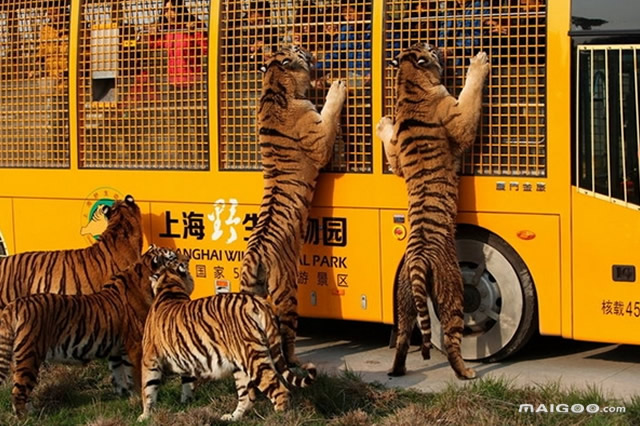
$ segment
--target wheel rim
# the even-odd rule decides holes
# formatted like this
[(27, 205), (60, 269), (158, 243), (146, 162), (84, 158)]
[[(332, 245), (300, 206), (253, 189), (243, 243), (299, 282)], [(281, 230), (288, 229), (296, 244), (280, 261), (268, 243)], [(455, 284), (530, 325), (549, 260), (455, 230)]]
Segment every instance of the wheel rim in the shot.
[[(460, 238), (456, 243), (458, 256), (465, 287), (465, 304), (464, 308), (465, 326), (461, 349), (463, 358), (469, 360), (479, 360), (496, 354), (512, 340), (518, 330), (522, 317), (523, 297), (518, 276), (512, 265), (497, 249), (480, 241)], [(429, 299), (429, 309), (432, 322), (432, 341), (436, 347), (443, 350), (443, 338), (440, 322)]]

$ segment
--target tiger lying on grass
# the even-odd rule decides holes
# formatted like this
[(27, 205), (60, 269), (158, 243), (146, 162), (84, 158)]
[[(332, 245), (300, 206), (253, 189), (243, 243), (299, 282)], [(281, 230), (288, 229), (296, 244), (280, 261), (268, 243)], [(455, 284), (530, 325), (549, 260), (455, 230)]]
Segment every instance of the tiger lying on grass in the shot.
[(233, 374), (239, 399), (238, 404), (233, 413), (223, 415), (222, 420), (238, 420), (254, 402), (257, 389), (266, 394), (273, 404), (276, 411), (283, 411), (287, 406), (290, 394), (280, 378), (295, 386), (304, 387), (315, 381), (316, 371), (314, 364), (303, 365), (309, 376), (303, 378), (295, 375), (287, 366), (282, 354), (281, 339), (275, 314), (270, 304), (263, 298), (244, 293), (231, 293), (193, 300), (189, 298), (194, 286), (187, 263), (172, 261), (151, 279), (155, 297), (145, 326), (143, 342), (142, 380), (143, 387), (142, 396), (143, 412), (137, 420), (143, 421), (149, 417), (156, 400), (163, 369), (183, 375), (182, 402), (191, 398), (195, 378), (220, 378)]
[(408, 191), (410, 232), (403, 265), (398, 278), (396, 321), (397, 333), (396, 354), (390, 374), (396, 376), (405, 374), (410, 335), (417, 315), (422, 336), (422, 355), (425, 360), (430, 357), (431, 335), (427, 298), (431, 297), (438, 311), (443, 330), (445, 348), (449, 362), (459, 378), (466, 379), (475, 377), (475, 371), (465, 367), (461, 354), (461, 341), (464, 324), (463, 309), (463, 283), (456, 253), (454, 233), (457, 210), (458, 180), (457, 171), (461, 154), (472, 144), (476, 136), (482, 105), (482, 89), (490, 67), (486, 53), (482, 52), (472, 58), (464, 88), (457, 99), (450, 95), (442, 83), (442, 65), (439, 51), (427, 43), (417, 43), (399, 54), (394, 65), (398, 66), (397, 81), (397, 98), (395, 122), (389, 117), (384, 117), (378, 124), (377, 131), (384, 144), (384, 149), (390, 166), (397, 175), (405, 179)]
[(66, 362), (87, 362), (96, 358), (115, 357), (119, 360), (124, 353), (126, 360), (118, 365), (110, 365), (113, 369), (114, 386), (121, 395), (131, 391), (131, 376), (139, 386), (141, 347), (144, 324), (153, 296), (149, 278), (166, 261), (177, 257), (172, 250), (151, 246), (140, 260), (108, 281), (98, 293), (87, 295), (40, 294), (19, 298), (7, 305), (0, 315), (0, 383), (7, 379), (13, 357), (13, 378), (12, 403), (15, 414), (22, 415), (26, 411), (30, 393), (36, 384), (40, 365), (46, 360)]

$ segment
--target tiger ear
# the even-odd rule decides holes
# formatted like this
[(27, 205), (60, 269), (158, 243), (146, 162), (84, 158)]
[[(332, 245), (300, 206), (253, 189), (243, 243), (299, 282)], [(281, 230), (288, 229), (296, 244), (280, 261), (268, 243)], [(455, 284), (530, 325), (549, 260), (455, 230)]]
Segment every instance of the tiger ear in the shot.
[(260, 72), (265, 73), (266, 73), (267, 69), (265, 65), (262, 65), (259, 69)]
[(154, 270), (158, 268), (162, 265), (162, 263), (159, 256), (158, 257), (157, 255), (152, 258), (151, 265)]
[(389, 64), (394, 67), (398, 67), (399, 65), (399, 61), (398, 63), (397, 59), (394, 59), (390, 61)]
[(151, 283), (151, 285), (153, 296), (156, 296), (157, 294), (157, 290), (159, 282), (159, 278), (160, 278), (159, 274), (155, 273), (150, 276), (149, 279)]
[(107, 219), (109, 219), (110, 215), (112, 211), (111, 207), (107, 205), (103, 205), (102, 208), (102, 212)]
[(179, 274), (183, 277), (185, 277), (187, 273), (187, 269), (183, 263), (179, 263), (177, 270)]
[(133, 204), (135, 202), (133, 196), (131, 195), (127, 195), (125, 198), (125, 202), (129, 204)]

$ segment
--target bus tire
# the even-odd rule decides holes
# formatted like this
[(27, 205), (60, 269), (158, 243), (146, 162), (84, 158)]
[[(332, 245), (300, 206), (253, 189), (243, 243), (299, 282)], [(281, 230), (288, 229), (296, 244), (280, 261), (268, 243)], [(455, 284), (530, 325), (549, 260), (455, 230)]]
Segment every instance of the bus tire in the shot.
[[(525, 345), (537, 329), (537, 304), (535, 290), (531, 275), (523, 260), (509, 244), (500, 237), (481, 228), (468, 225), (459, 225), (456, 234), (456, 247), (465, 286), (465, 325), (461, 348), (463, 359), (471, 361), (495, 362), (513, 355)], [(429, 305), (432, 327), (432, 344), (442, 351), (443, 345), (441, 327), (436, 311), (429, 299)]]

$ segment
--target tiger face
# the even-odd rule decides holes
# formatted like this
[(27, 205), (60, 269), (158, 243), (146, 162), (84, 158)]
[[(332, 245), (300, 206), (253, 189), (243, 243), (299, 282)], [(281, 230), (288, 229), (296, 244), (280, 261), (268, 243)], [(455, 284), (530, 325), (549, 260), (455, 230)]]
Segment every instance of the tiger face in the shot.
[(313, 56), (307, 51), (296, 45), (284, 48), (274, 53), (267, 61), (265, 65), (260, 69), (264, 74), (273, 66), (275, 66), (285, 70), (289, 70), (293, 71), (301, 69), (309, 73), (313, 65)]
[(178, 285), (189, 295), (191, 295), (194, 289), (194, 281), (192, 276), (189, 271), (189, 257), (182, 255), (178, 255), (178, 257), (167, 262), (154, 274), (150, 277), (152, 289), (154, 297), (164, 288), (173, 285)]
[(437, 77), (439, 82), (442, 75), (443, 67), (443, 58), (442, 54), (437, 48), (430, 44), (426, 43), (415, 43), (414, 45), (400, 53), (391, 63), (394, 67), (401, 67), (404, 65), (409, 65), (417, 71), (421, 73), (427, 73)]
[(163, 247), (159, 247), (153, 244), (152, 243), (142, 257), (143, 262), (149, 262), (150, 268), (153, 272), (157, 271), (167, 263), (174, 260), (178, 259), (178, 254), (174, 251), (170, 249)]
[(313, 66), (313, 56), (307, 51), (296, 45), (284, 48), (273, 54), (260, 69), (264, 74), (263, 82), (279, 81), (284, 87), (293, 86), (296, 96), (304, 96), (310, 85), (310, 71)]

